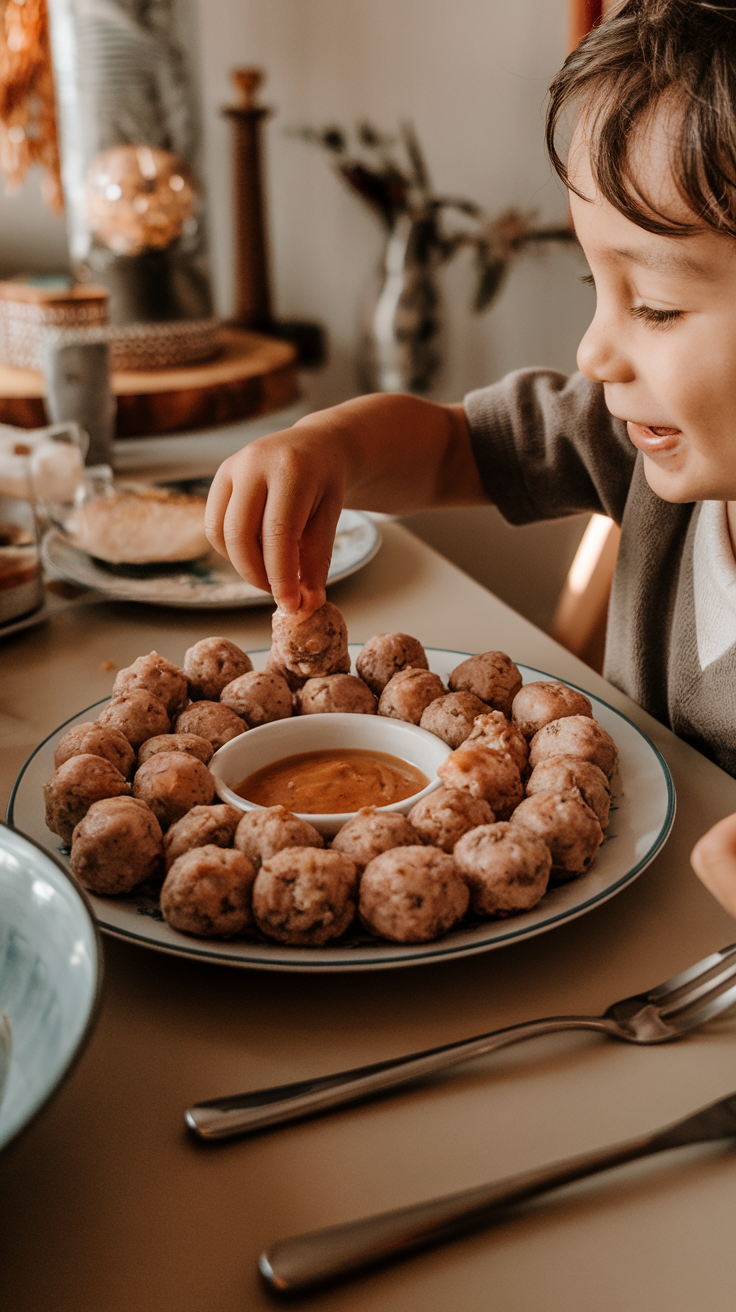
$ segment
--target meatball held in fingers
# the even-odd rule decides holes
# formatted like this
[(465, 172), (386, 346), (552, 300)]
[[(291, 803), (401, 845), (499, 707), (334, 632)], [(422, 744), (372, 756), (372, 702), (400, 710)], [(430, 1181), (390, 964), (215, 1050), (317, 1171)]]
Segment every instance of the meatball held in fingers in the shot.
[(277, 609), (272, 616), (272, 643), (269, 666), (294, 676), (297, 681), (335, 673), (347, 673), (350, 669), (347, 628), (343, 615), (334, 603), (326, 602), (308, 617), (301, 612), (290, 614)]
[(469, 901), (469, 890), (452, 857), (436, 848), (421, 846), (407, 846), (384, 852), (372, 860), (363, 873), (360, 884), (359, 907), (361, 921), (375, 936), (399, 943), (418, 943), (432, 941), (452, 928), (466, 912)]
[(355, 863), (341, 852), (320, 850), (310, 847), (296, 847), (283, 850), (264, 862), (256, 878), (253, 891), (253, 909), (257, 925), (266, 936), (284, 944), (308, 947), (321, 946), (344, 933), (353, 921), (356, 908), (358, 873)]
[(165, 919), (175, 929), (194, 936), (228, 938), (251, 927), (253, 923), (252, 904), (252, 889), (255, 876), (253, 865), (243, 853), (234, 849), (225, 849), (210, 844), (189, 851), (178, 857), (170, 867), (161, 891), (161, 909)]

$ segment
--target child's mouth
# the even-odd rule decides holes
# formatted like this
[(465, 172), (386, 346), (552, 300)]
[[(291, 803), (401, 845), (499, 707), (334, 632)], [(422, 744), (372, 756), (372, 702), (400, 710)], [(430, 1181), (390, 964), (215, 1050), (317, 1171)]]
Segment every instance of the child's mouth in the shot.
[(646, 425), (631, 421), (627, 421), (627, 429), (629, 437), (635, 447), (648, 455), (666, 454), (675, 450), (679, 444), (682, 434), (681, 430), (673, 427), (661, 425)]

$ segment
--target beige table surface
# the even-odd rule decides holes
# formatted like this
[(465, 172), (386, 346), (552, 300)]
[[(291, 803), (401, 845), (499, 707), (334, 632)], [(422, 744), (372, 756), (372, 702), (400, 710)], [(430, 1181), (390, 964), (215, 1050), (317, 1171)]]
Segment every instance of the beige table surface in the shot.
[[(256, 1276), (257, 1255), (274, 1239), (484, 1182), (652, 1128), (736, 1089), (736, 1019), (728, 1018), (678, 1044), (646, 1049), (575, 1034), (510, 1050), (383, 1101), (232, 1144), (201, 1146), (185, 1133), (181, 1113), (191, 1101), (352, 1066), (544, 1014), (601, 1010), (614, 999), (657, 982), (736, 937), (736, 928), (691, 875), (687, 853), (702, 830), (736, 807), (736, 783), (643, 714), (581, 664), (399, 526), (388, 523), (381, 552), (363, 571), (331, 590), (357, 642), (380, 630), (402, 629), (432, 645), (470, 651), (501, 647), (523, 662), (578, 682), (620, 707), (651, 734), (671, 767), (679, 796), (674, 834), (654, 864), (620, 896), (576, 921), (527, 942), (454, 963), (328, 978), (229, 969), (175, 959), (106, 939), (104, 1003), (96, 1030), (74, 1074), (34, 1125), (0, 1159), (0, 1307), (7, 1312), (232, 1312), (274, 1306)], [(736, 1301), (736, 1156), (721, 1146), (639, 1166), (567, 1191), (557, 1205), (533, 1207), (510, 1223), (303, 1300), (306, 1308), (407, 1312), (482, 1309), (510, 1312), (732, 1312)], [(45, 625), (0, 644), (1, 783), (4, 799), (27, 753), (54, 727), (111, 689), (110, 660), (119, 668), (154, 647), (177, 662), (193, 641), (215, 631), (251, 649), (269, 644), (269, 611), (187, 612), (96, 602), (66, 609)]]

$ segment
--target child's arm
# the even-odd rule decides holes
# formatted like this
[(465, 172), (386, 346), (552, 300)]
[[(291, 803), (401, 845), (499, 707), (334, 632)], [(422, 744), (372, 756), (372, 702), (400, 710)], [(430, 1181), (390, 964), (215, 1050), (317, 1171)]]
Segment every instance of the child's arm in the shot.
[(725, 909), (736, 918), (736, 815), (730, 815), (716, 824), (698, 841), (691, 855), (691, 862), (696, 874)]
[(211, 544), (231, 561), (240, 574), (259, 587), (271, 590), (277, 603), (285, 610), (311, 612), (323, 603), (336, 523), (343, 506), (394, 513), (444, 505), (489, 503), (472, 451), (467, 420), (462, 405), (439, 405), (410, 396), (378, 394), (362, 397), (303, 418), (292, 428), (255, 441), (221, 464), (214, 481), (207, 504), (206, 531)]

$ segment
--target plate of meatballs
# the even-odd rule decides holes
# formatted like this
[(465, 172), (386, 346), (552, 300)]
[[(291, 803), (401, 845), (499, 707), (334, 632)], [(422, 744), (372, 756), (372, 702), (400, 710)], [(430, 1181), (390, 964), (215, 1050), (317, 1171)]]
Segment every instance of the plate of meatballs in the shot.
[[(115, 677), (111, 698), (88, 708), (51, 734), (30, 757), (16, 780), (7, 819), (64, 861), (87, 890), (101, 929), (165, 952), (244, 967), (293, 971), (337, 971), (397, 967), (482, 952), (550, 930), (614, 896), (641, 873), (662, 847), (674, 821), (675, 797), (669, 770), (655, 746), (631, 721), (604, 702), (495, 650), (474, 654), (427, 648), (409, 634), (377, 634), (362, 645), (350, 643), (339, 608), (328, 602), (307, 620), (275, 612), (271, 649), (247, 653), (227, 638), (207, 637), (187, 650), (181, 667), (155, 652), (140, 657)], [(287, 806), (293, 792), (265, 804), (227, 785), (237, 755), (271, 751), (291, 789), (298, 757), (278, 749), (279, 739), (345, 742), (382, 741), (382, 723), (387, 744), (378, 761), (339, 760), (340, 781), (370, 776), (379, 792), (331, 808), (321, 802)], [(391, 763), (427, 769), (392, 794)]]

